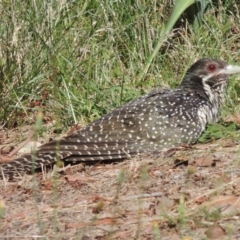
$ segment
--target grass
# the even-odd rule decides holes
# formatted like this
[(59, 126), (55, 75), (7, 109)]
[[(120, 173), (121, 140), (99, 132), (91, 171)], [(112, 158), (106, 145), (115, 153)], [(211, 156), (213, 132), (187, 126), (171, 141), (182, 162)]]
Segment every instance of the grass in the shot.
[[(212, 57), (221, 58), (232, 63), (239, 61), (239, 44), (237, 40), (239, 36), (239, 18), (232, 13), (238, 12), (237, 6), (233, 4), (227, 12), (223, 6), (205, 13), (204, 24), (196, 31), (185, 21), (179, 21), (178, 26), (174, 31), (173, 37), (168, 39), (155, 59), (143, 81), (139, 82), (138, 77), (146, 63), (147, 58), (151, 53), (157, 41), (162, 27), (169, 17), (173, 2), (163, 0), (159, 3), (140, 1), (135, 3), (116, 1), (110, 3), (106, 1), (67, 2), (63, 1), (53, 1), (49, 3), (30, 1), (25, 1), (24, 3), (3, 1), (0, 6), (3, 17), (0, 29), (1, 39), (0, 55), (1, 77), (1, 91), (0, 122), (9, 127), (36, 121), (36, 112), (43, 108), (45, 118), (55, 120), (64, 128), (78, 122), (85, 124), (99, 117), (120, 105), (147, 92), (155, 86), (169, 86), (174, 87), (179, 84), (189, 66), (196, 60), (202, 57)], [(235, 84), (230, 87), (227, 100), (227, 112), (232, 112), (239, 103), (239, 85)], [(235, 32), (231, 29), (235, 28)]]
[[(184, 16), (178, 22), (169, 38), (160, 50), (142, 81), (138, 80), (149, 56), (152, 52), (160, 36), (160, 32), (171, 13), (174, 1), (165, 0), (157, 1), (99, 1), (95, 0), (81, 1), (66, 1), (62, 0), (42, 1), (4, 1), (0, 3), (1, 20), (0, 31), (0, 101), (0, 122), (3, 127), (10, 129), (14, 127), (32, 124), (40, 125), (41, 121), (54, 123), (53, 128), (63, 130), (76, 123), (84, 125), (96, 119), (128, 101), (150, 91), (155, 86), (167, 86), (174, 87), (178, 85), (190, 65), (199, 58), (206, 57), (220, 58), (230, 63), (240, 64), (240, 20), (237, 1), (231, 0), (224, 3), (220, 2), (218, 8), (210, 8), (205, 14), (203, 23), (196, 31)], [(213, 138), (222, 138), (228, 136), (235, 138), (240, 136), (236, 133), (237, 127), (235, 123), (225, 123), (224, 119), (240, 112), (240, 92), (239, 77), (234, 76), (231, 80), (226, 95), (226, 100), (222, 114), (222, 121), (208, 130), (199, 141), (205, 142)], [(179, 206), (176, 213), (173, 217), (183, 228), (188, 220), (187, 212), (191, 211), (185, 204), (185, 199), (180, 198)], [(123, 184), (127, 189), (125, 172), (123, 169), (116, 182), (116, 195), (121, 197)], [(149, 187), (144, 184), (150, 179), (147, 167), (145, 171), (140, 172), (141, 178), (140, 189), (144, 191)], [(162, 234), (155, 219), (152, 224), (155, 239), (159, 239)], [(36, 216), (43, 236), (46, 222), (42, 224), (40, 216)], [(58, 183), (53, 186), (53, 197), (55, 205), (58, 188)], [(53, 221), (57, 232), (57, 216), (54, 211)], [(134, 178), (128, 172), (130, 181), (134, 182)], [(37, 214), (41, 215), (41, 211), (36, 209)], [(41, 133), (48, 130), (43, 127)]]

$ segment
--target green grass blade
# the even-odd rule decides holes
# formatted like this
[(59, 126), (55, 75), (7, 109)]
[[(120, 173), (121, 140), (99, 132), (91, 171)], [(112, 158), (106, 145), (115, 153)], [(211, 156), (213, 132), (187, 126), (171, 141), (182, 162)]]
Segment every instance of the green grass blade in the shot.
[(172, 13), (168, 22), (167, 23), (165, 28), (163, 28), (160, 35), (160, 39), (157, 44), (154, 50), (151, 55), (150, 55), (144, 68), (140, 75), (138, 80), (141, 81), (142, 79), (146, 74), (154, 58), (155, 58), (159, 51), (164, 41), (168, 38), (168, 34), (169, 34), (174, 25), (177, 21), (181, 15), (188, 7), (197, 2), (201, 2), (201, 6), (203, 6), (202, 2), (204, 2), (204, 0), (177, 0)]

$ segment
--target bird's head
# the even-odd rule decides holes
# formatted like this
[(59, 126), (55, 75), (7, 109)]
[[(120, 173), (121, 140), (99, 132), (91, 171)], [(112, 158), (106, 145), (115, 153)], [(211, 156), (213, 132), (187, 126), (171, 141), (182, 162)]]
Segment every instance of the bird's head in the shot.
[(240, 73), (240, 66), (229, 65), (225, 63), (225, 62), (221, 60), (205, 58), (197, 61), (189, 68), (187, 72), (185, 77), (180, 85), (180, 88), (186, 88), (192, 91), (199, 91), (201, 95), (202, 93), (209, 97), (210, 101), (218, 97), (223, 98), (223, 94), (228, 81), (231, 74)]

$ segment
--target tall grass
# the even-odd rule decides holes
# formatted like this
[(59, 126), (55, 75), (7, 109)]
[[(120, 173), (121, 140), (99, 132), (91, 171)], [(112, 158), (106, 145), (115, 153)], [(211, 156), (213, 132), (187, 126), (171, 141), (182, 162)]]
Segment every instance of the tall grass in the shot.
[[(9, 127), (21, 124), (34, 123), (36, 119), (35, 111), (39, 111), (39, 106), (43, 109), (45, 118), (55, 120), (65, 127), (77, 122), (87, 123), (97, 118), (129, 100), (139, 96), (154, 87), (167, 85), (173, 87), (179, 84), (186, 70), (192, 62), (202, 57), (212, 57), (221, 58), (230, 62), (239, 62), (239, 27), (238, 8), (234, 1), (227, 1), (228, 12), (221, 3), (217, 9), (213, 7), (204, 15), (204, 23), (195, 32), (192, 26), (188, 24), (184, 17), (176, 24), (171, 36), (162, 46), (143, 79), (139, 80), (138, 76), (146, 65), (148, 56), (152, 53), (159, 40), (162, 28), (167, 21), (173, 8), (173, 1), (99, 1), (95, 0), (81, 1), (66, 1), (62, 0), (42, 1), (1, 1), (0, 6), (1, 15), (0, 36), (0, 72), (1, 78), (0, 87), (1, 91), (0, 122)], [(235, 98), (228, 98), (228, 104), (233, 109), (239, 102), (236, 92), (236, 84), (232, 84), (229, 94)]]

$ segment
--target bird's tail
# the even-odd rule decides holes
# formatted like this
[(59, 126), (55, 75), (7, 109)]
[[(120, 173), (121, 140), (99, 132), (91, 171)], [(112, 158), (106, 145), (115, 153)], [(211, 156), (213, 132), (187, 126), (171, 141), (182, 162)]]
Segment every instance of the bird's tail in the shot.
[(0, 178), (6, 178), (11, 179), (17, 176), (21, 176), (25, 173), (34, 173), (36, 169), (40, 169), (44, 166), (49, 166), (59, 161), (75, 163), (78, 162), (96, 162), (108, 160), (120, 160), (129, 157), (133, 152), (123, 147), (125, 146), (121, 144), (117, 144), (113, 142), (105, 142), (94, 144), (90, 142), (83, 144), (78, 144), (62, 139), (61, 138), (60, 143), (55, 141), (41, 146), (35, 153), (27, 154), (15, 159), (9, 163), (0, 164)]
[(36, 169), (40, 168), (43, 166), (47, 166), (53, 164), (55, 161), (56, 163), (57, 155), (55, 157), (50, 155), (41, 156), (37, 151), (36, 154), (32, 153), (33, 154), (27, 154), (15, 159), (12, 161), (0, 165), (0, 178), (4, 178), (11, 179), (15, 177), (23, 175), (25, 173), (34, 173)]

